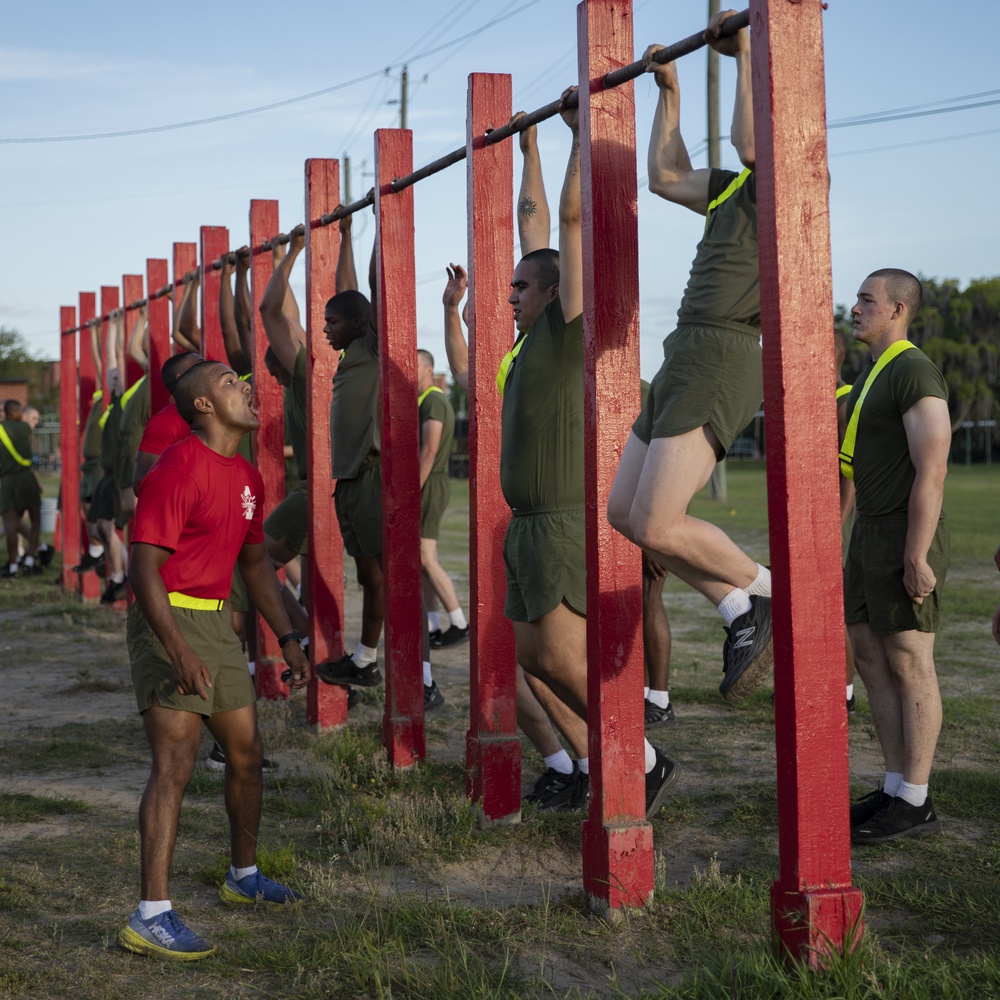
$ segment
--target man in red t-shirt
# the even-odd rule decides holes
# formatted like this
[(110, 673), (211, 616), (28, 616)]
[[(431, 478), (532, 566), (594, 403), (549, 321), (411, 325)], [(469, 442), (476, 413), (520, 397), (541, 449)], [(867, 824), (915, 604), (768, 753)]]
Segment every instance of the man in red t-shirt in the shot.
[(310, 667), (282, 604), (279, 583), (263, 543), (262, 518), (264, 491), (260, 474), (235, 452), (243, 434), (259, 425), (251, 389), (226, 365), (205, 360), (190, 368), (173, 388), (178, 411), (191, 425), (191, 434), (166, 450), (149, 473), (139, 495), (133, 529), (130, 580), (136, 599), (128, 614), (127, 635), (133, 685), (154, 762), (141, 804), (139, 820), (142, 849), (142, 899), (118, 939), (127, 950), (181, 960), (205, 958), (216, 949), (184, 925), (168, 899), (167, 882), (183, 796), (197, 759), (203, 720), (226, 754), (225, 799), (231, 827), (232, 865), (219, 894), (225, 903), (254, 905), (259, 900), (280, 905), (295, 902), (300, 894), (265, 877), (254, 864), (261, 805), (263, 747), (257, 723), (254, 688), (225, 610), (235, 560), (256, 606), (279, 639), (293, 688), (303, 688), (310, 680)]

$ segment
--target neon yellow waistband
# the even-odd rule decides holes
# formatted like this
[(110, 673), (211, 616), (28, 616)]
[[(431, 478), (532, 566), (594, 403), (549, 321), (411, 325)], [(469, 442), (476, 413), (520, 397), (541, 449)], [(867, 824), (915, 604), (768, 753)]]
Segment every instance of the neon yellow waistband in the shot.
[(214, 599), (207, 599), (194, 597), (178, 592), (168, 592), (168, 599), (171, 606), (176, 607), (198, 610), (213, 611), (217, 612), (222, 610), (225, 602), (224, 600)]

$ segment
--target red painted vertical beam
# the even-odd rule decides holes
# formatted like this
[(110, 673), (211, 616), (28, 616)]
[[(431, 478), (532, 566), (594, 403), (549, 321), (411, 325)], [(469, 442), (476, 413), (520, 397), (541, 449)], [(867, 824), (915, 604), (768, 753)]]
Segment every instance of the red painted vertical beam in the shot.
[(202, 267), (201, 286), (201, 304), (200, 323), (203, 335), (203, 353), (206, 358), (228, 363), (222, 333), (219, 311), (219, 302), (222, 271), (211, 268), (211, 263), (229, 250), (229, 233), (227, 228), (203, 226), (200, 228), (199, 255)]
[(151, 413), (157, 413), (169, 402), (170, 397), (162, 381), (161, 370), (163, 365), (172, 352), (170, 333), (170, 321), (169, 302), (167, 296), (152, 298), (153, 294), (168, 284), (168, 265), (166, 259), (147, 259), (147, 286), (149, 298), (147, 306), (147, 315), (149, 330), (149, 369), (151, 400)]
[(495, 374), (511, 340), (511, 319), (507, 299), (513, 260), (513, 160), (511, 143), (485, 144), (486, 130), (505, 124), (511, 115), (511, 78), (507, 74), (470, 74), (468, 84), (467, 111), (467, 195), (470, 322), (469, 440), (470, 606), (471, 629), (470, 662), (470, 720), (466, 748), (467, 796), (479, 805), (482, 823), (489, 825), (520, 820), (521, 747), (516, 728), (516, 689), (513, 632), (503, 613), (506, 585), (502, 546), (509, 513), (499, 484), (501, 399), (496, 389)]
[[(270, 252), (253, 256), (251, 268), (252, 317), (254, 334), (253, 383), (261, 423), (255, 434), (255, 460), (265, 486), (265, 519), (284, 498), (283, 419), (283, 390), (267, 371), (264, 358), (268, 345), (259, 311), (260, 303), (273, 270)], [(272, 699), (287, 697), (289, 688), (279, 679), (285, 665), (276, 639), (258, 614), (257, 618), (258, 640), (255, 679), (257, 694)], [(277, 200), (252, 200), (250, 207), (250, 246), (258, 246), (279, 233), (279, 208)], [(283, 570), (279, 575), (283, 582)]]
[(642, 691), (643, 667), (640, 551), (607, 523), (607, 499), (634, 417), (640, 407), (638, 262), (635, 117), (632, 83), (605, 90), (603, 75), (633, 60), (631, 0), (585, 0), (578, 8), (583, 234), (585, 371), (585, 479), (586, 485), (588, 696), (591, 800), (583, 831), (584, 884), (593, 908), (604, 911), (644, 905), (653, 892), (653, 832), (645, 817)]
[(127, 388), (133, 384), (144, 374), (140, 366), (128, 353), (127, 345), (139, 313), (139, 308), (128, 308), (129, 304), (140, 300), (143, 296), (143, 275), (124, 275), (122, 282), (123, 303), (125, 310), (123, 334), (125, 338), (126, 372), (123, 387)]
[(793, 4), (785, 0), (751, 0), (751, 20), (764, 381), (771, 563), (774, 583), (773, 597), (779, 858), (779, 878), (771, 887), (772, 922), (784, 953), (819, 966), (827, 953), (854, 942), (860, 926), (862, 895), (851, 886), (847, 736), (843, 691), (843, 614), (838, 503), (836, 418), (825, 388), (834, 384), (833, 348), (828, 319), (833, 313), (831, 274), (821, 3), (817, 0)]
[[(173, 243), (173, 283), (172, 304), (173, 308), (171, 316), (175, 317), (182, 301), (184, 286), (181, 281), (182, 277), (196, 267), (198, 246), (194, 243)], [(195, 344), (195, 348), (199, 348), (199, 353), (203, 353), (203, 345)]]
[[(80, 434), (85, 426), (91, 409), (94, 393), (101, 387), (97, 385), (95, 364), (91, 349), (91, 329), (87, 324), (96, 317), (96, 292), (80, 292), (79, 297), (79, 313), (78, 317), (80, 329), (78, 342), (79, 370), (79, 392)], [(100, 580), (94, 572), (79, 574), (79, 592), (84, 600), (97, 600), (101, 595)], [(89, 546), (89, 538), (86, 525), (82, 520), (81, 510), (81, 536), (84, 544)], [(78, 447), (78, 461), (82, 461), (82, 455)], [(103, 407), (107, 400), (102, 400), (97, 404)]]
[(393, 766), (406, 768), (425, 756), (422, 657), (423, 622), (419, 546), (420, 491), (419, 486), (419, 438), (416, 381), (416, 319), (413, 204), (413, 186), (393, 194), (391, 180), (412, 173), (412, 133), (408, 130), (382, 129), (375, 133), (377, 283), (381, 396), (381, 439), (383, 534), (382, 568), (385, 581), (385, 627), (386, 703), (382, 734)]
[[(307, 588), (310, 606), (310, 658), (313, 666), (342, 655), (344, 643), (343, 602), (344, 552), (332, 495), (329, 417), (332, 398), (332, 380), (340, 356), (329, 345), (324, 334), (326, 301), (336, 293), (335, 276), (340, 247), (340, 234), (337, 224), (313, 229), (308, 223), (334, 208), (339, 200), (339, 162), (335, 159), (308, 159), (305, 164), (306, 271), (307, 399), (307, 456), (309, 547)], [(347, 720), (347, 693), (344, 687), (319, 683), (314, 676), (307, 693), (307, 723), (320, 729), (343, 725)]]
[(76, 307), (64, 306), (60, 308), (60, 412), (61, 434), (60, 441), (61, 473), (61, 515), (62, 586), (65, 591), (76, 591), (78, 576), (71, 568), (81, 560), (81, 525), (79, 495), (80, 473), (80, 432), (79, 415), (80, 409), (77, 355)]

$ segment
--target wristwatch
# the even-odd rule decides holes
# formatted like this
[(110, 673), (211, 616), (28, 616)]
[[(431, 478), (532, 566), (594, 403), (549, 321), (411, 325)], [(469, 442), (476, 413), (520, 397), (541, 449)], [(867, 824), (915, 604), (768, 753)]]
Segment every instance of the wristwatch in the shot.
[(278, 642), (279, 648), (283, 648), (288, 643), (294, 641), (300, 643), (302, 642), (303, 638), (300, 632), (294, 630), (278, 638)]

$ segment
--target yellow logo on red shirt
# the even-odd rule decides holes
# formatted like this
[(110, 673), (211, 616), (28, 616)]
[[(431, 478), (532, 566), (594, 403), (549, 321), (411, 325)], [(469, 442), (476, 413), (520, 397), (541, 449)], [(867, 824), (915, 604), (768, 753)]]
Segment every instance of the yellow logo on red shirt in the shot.
[(247, 484), (244, 489), (241, 499), (241, 506), (242, 504), (245, 519), (251, 520), (254, 514), (256, 506), (256, 500), (255, 496), (251, 494), (250, 488)]

